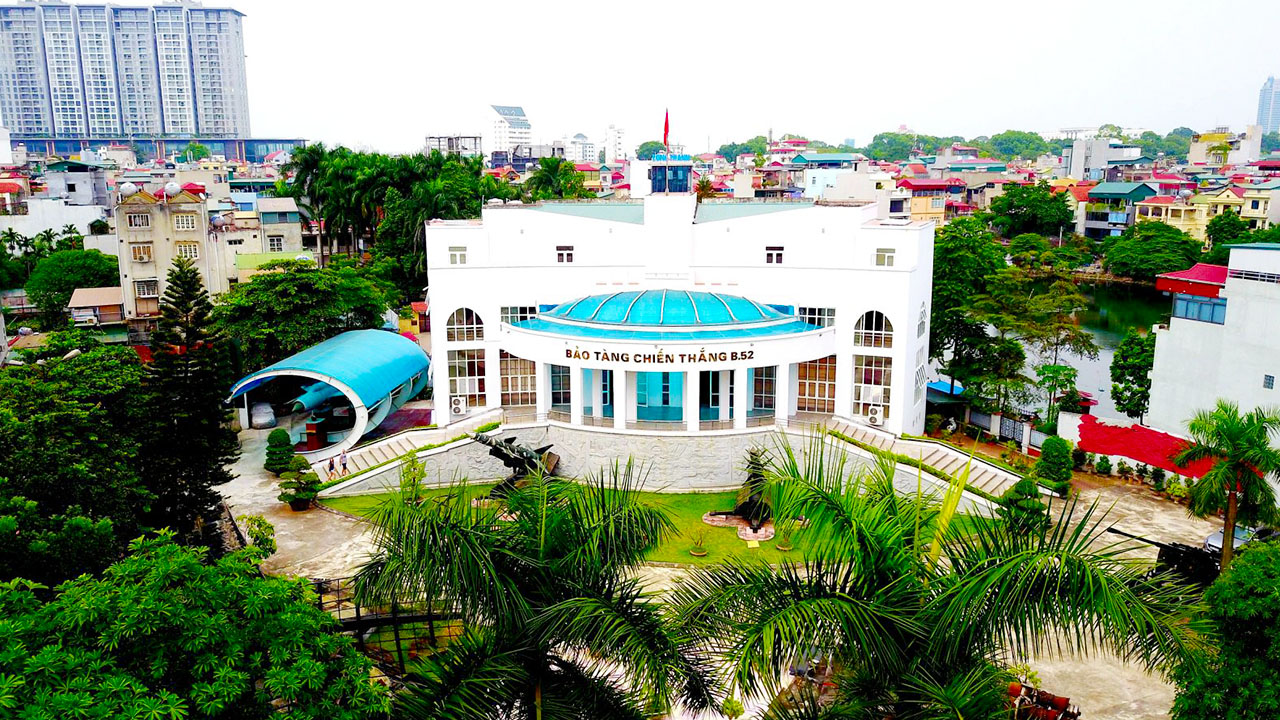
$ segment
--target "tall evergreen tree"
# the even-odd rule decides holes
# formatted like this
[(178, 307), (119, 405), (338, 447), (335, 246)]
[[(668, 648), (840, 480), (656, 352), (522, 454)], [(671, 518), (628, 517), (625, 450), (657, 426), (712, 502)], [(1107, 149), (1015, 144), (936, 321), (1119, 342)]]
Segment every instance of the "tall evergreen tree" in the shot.
[(146, 373), (156, 430), (145, 453), (144, 477), (157, 498), (152, 507), (154, 527), (169, 526), (183, 535), (197, 529), (202, 519), (212, 514), (220, 496), (211, 488), (233, 479), (226, 465), (234, 460), (239, 452), (235, 434), (228, 426), (229, 412), (223, 402), (230, 383), (227, 346), (212, 324), (212, 305), (199, 272), (189, 260), (178, 259), (168, 274), (166, 291), (160, 304), (161, 315), (152, 339), (153, 361)]

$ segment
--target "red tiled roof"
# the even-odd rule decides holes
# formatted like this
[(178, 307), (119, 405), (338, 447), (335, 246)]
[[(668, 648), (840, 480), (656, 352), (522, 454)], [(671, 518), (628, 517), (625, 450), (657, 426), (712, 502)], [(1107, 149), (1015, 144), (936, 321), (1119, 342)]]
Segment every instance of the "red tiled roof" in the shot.
[(906, 166), (910, 170), (914, 173), (921, 174), (927, 174), (927, 171), (924, 165), (920, 163), (911, 163)]
[(578, 163), (574, 165), (575, 170), (581, 172), (589, 172), (598, 171), (599, 167), (592, 163)]
[(1092, 415), (1083, 415), (1079, 426), (1080, 436), (1079, 447), (1087, 452), (1126, 457), (1153, 467), (1161, 467), (1167, 471), (1190, 477), (1201, 477), (1212, 468), (1213, 459), (1207, 458), (1184, 467), (1176, 466), (1171, 459), (1186, 445), (1186, 441), (1181, 438), (1138, 425), (1120, 425), (1100, 421)]
[(423, 301), (411, 302), (411, 310), (417, 314), (427, 314), (429, 310), (429, 306), (427, 302)]
[(621, 183), (623, 184), (612, 185), (613, 189), (631, 189), (631, 183)]
[(1244, 188), (1236, 187), (1231, 187), (1227, 189), (1238, 197), (1243, 197), (1245, 190)]
[(1174, 196), (1167, 195), (1163, 196), (1157, 195), (1148, 198), (1137, 204), (1158, 204), (1165, 205), (1174, 203), (1176, 199)]
[(1203, 263), (1198, 263), (1189, 269), (1161, 274), (1157, 275), (1157, 280), (1162, 279), (1179, 280), (1187, 282), (1192, 282), (1224, 286), (1227, 278), (1228, 270), (1227, 266), (1216, 265)]
[(961, 186), (966, 185), (964, 181), (958, 178), (943, 179), (923, 178), (904, 178), (898, 181), (898, 187), (905, 187), (911, 189), (943, 189), (958, 185)]
[(23, 191), (22, 186), (16, 183), (8, 182), (0, 182), (0, 194), (8, 194), (19, 193)]

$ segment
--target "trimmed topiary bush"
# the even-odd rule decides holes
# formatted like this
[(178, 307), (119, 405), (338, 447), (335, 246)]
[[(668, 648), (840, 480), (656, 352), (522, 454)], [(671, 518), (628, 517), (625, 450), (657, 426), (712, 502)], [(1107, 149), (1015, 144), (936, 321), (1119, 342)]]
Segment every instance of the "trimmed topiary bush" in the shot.
[(289, 465), (294, 455), (293, 443), (287, 430), (278, 428), (269, 433), (264, 469), (277, 475), (289, 469)]
[(1112, 470), (1112, 466), (1108, 456), (1103, 455), (1099, 456), (1095, 464), (1095, 472), (1101, 475), (1109, 476)]
[(1072, 463), (1071, 446), (1069, 442), (1057, 435), (1046, 438), (1041, 449), (1041, 455), (1035, 464), (1034, 473), (1048, 487), (1054, 487), (1062, 483), (1070, 483), (1072, 476)]

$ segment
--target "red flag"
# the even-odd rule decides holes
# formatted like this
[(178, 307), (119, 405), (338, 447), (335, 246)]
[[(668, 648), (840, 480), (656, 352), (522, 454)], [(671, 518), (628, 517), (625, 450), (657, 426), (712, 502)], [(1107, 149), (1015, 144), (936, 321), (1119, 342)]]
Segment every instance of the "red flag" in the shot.
[(665, 149), (669, 147), (668, 139), (669, 131), (669, 110), (664, 110), (664, 138), (663, 143)]

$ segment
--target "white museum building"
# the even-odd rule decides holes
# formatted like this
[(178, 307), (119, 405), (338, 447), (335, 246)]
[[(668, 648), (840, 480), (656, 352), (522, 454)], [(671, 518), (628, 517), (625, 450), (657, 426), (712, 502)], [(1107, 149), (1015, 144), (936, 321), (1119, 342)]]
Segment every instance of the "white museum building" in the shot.
[(505, 424), (544, 423), (614, 434), (726, 434), (840, 418), (897, 433), (923, 434), (934, 224), (882, 217), (877, 204), (804, 200), (697, 200), (692, 193), (674, 192), (625, 201), (602, 200), (487, 205), (478, 221), (430, 221), (425, 230), (436, 423), (442, 426), (500, 407)]

